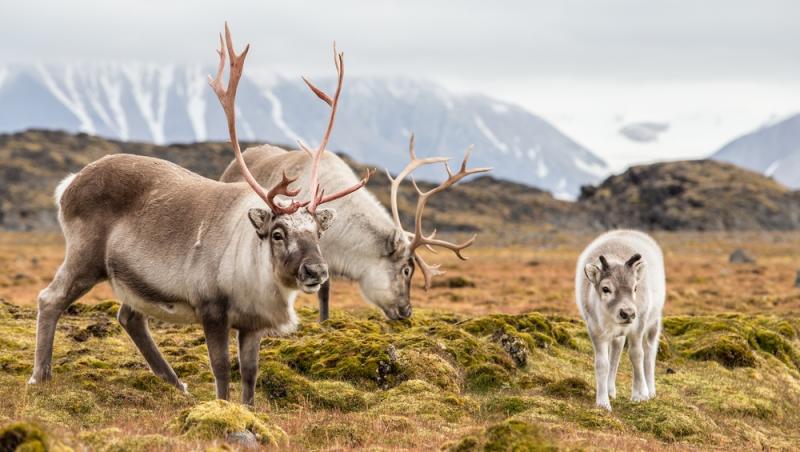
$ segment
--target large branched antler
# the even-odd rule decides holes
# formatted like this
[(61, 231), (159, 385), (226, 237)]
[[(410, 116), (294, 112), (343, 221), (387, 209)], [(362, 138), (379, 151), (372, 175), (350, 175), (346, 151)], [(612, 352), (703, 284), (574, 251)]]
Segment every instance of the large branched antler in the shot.
[[(423, 273), (425, 281), (425, 290), (429, 289), (433, 277), (443, 274), (438, 264), (431, 265), (426, 262), (417, 251), (420, 247), (424, 246), (435, 252), (435, 246), (451, 250), (462, 260), (468, 259), (461, 254), (464, 249), (472, 245), (476, 238), (476, 234), (468, 240), (460, 244), (449, 242), (435, 238), (437, 232), (435, 228), (430, 235), (426, 236), (423, 231), (422, 218), (425, 208), (430, 197), (445, 190), (465, 177), (469, 175), (490, 171), (490, 168), (481, 168), (467, 169), (467, 164), (471, 151), (471, 146), (467, 151), (458, 172), (453, 173), (447, 163), (449, 159), (444, 157), (434, 157), (422, 159), (417, 158), (414, 149), (414, 137), (412, 133), (409, 145), (409, 150), (411, 161), (395, 178), (389, 177), (391, 184), (391, 208), (396, 227), (411, 238), (410, 250), (417, 265)], [(413, 234), (404, 230), (400, 220), (397, 199), (399, 185), (405, 177), (409, 175), (416, 169), (422, 166), (436, 163), (444, 163), (448, 178), (442, 183), (427, 191), (421, 191), (412, 176), (412, 182), (419, 196), (417, 203), (415, 215), (415, 229)]]
[[(300, 207), (306, 206), (308, 202), (302, 203), (293, 200), (289, 206), (284, 207), (277, 204), (274, 197), (281, 195), (292, 197), (298, 194), (300, 190), (291, 190), (287, 187), (297, 178), (288, 178), (284, 172), (281, 182), (268, 191), (267, 191), (257, 182), (244, 161), (238, 140), (235, 121), (236, 110), (235, 105), (235, 98), (238, 85), (242, 75), (244, 63), (250, 47), (249, 43), (241, 54), (236, 55), (232, 41), (230, 30), (226, 21), (225, 26), (225, 39), (220, 33), (219, 64), (215, 79), (208, 75), (209, 83), (217, 96), (226, 115), (231, 144), (235, 154), (235, 158), (245, 180), (260, 198), (264, 200), (275, 215), (295, 213)], [(230, 71), (227, 89), (223, 86), (222, 81), (226, 58), (226, 48), (230, 61)]]
[(310, 191), (312, 198), (307, 210), (313, 214), (319, 205), (345, 196), (365, 186), (373, 172), (368, 169), (365, 177), (353, 186), (324, 197), (324, 190), (320, 189), (318, 182), (318, 174), (320, 161), (329, 141), (335, 120), (344, 78), (344, 69), (343, 52), (337, 52), (335, 42), (333, 47), (334, 59), (338, 77), (336, 90), (332, 98), (303, 76), (303, 80), (315, 95), (327, 104), (331, 109), (328, 125), (319, 146), (316, 151), (312, 150), (299, 139), (297, 144), (312, 157), (312, 162), (310, 178)]

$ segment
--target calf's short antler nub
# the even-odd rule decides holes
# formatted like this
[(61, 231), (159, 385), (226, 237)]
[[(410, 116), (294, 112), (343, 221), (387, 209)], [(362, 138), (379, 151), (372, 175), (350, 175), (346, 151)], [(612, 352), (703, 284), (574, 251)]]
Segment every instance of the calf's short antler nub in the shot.
[[(466, 169), (471, 150), (471, 146), (467, 151), (458, 172), (453, 173), (447, 162), (449, 159), (445, 157), (433, 157), (421, 159), (417, 157), (414, 148), (415, 139), (412, 133), (409, 144), (409, 151), (411, 160), (401, 172), (394, 178), (387, 172), (391, 185), (390, 197), (392, 214), (396, 227), (411, 238), (410, 250), (413, 255), (415, 262), (422, 272), (425, 280), (425, 290), (429, 289), (433, 277), (443, 274), (438, 264), (431, 265), (426, 262), (417, 251), (420, 247), (424, 246), (435, 253), (435, 246), (451, 250), (454, 254), (462, 260), (468, 259), (461, 254), (464, 249), (472, 245), (476, 238), (476, 234), (465, 242), (458, 244), (434, 238), (437, 232), (435, 228), (429, 236), (424, 234), (422, 223), (423, 212), (430, 197), (443, 191), (469, 175), (486, 172), (492, 168), (480, 168)], [(436, 163), (444, 163), (448, 176), (446, 180), (428, 191), (421, 191), (412, 176), (412, 182), (419, 196), (417, 203), (415, 215), (415, 229), (413, 234), (403, 229), (400, 219), (397, 199), (399, 186), (403, 179), (411, 174), (417, 168)]]
[[(235, 96), (242, 73), (245, 59), (249, 51), (249, 43), (239, 56), (235, 53), (229, 28), (226, 21), (225, 26), (225, 38), (220, 33), (219, 65), (215, 78), (209, 77), (209, 82), (220, 102), (226, 115), (231, 144), (235, 154), (235, 158), (245, 180), (254, 191), (269, 207), (275, 215), (290, 214), (305, 206), (310, 214), (314, 214), (318, 206), (347, 195), (366, 185), (371, 174), (369, 170), (364, 178), (353, 186), (324, 197), (324, 190), (319, 188), (318, 177), (320, 160), (331, 135), (343, 83), (344, 70), (343, 53), (337, 53), (334, 45), (335, 62), (338, 74), (338, 82), (336, 92), (333, 99), (304, 78), (305, 82), (317, 96), (331, 106), (331, 113), (328, 125), (319, 148), (313, 152), (300, 142), (301, 147), (313, 157), (309, 182), (312, 199), (304, 201), (291, 200), (288, 206), (281, 206), (274, 200), (279, 194), (291, 198), (299, 194), (300, 189), (290, 190), (289, 185), (298, 179), (289, 177), (284, 173), (280, 182), (267, 191), (257, 182), (244, 161), (238, 140), (235, 124)], [(226, 58), (226, 48), (230, 63), (230, 71), (227, 89), (223, 86), (222, 81)]]

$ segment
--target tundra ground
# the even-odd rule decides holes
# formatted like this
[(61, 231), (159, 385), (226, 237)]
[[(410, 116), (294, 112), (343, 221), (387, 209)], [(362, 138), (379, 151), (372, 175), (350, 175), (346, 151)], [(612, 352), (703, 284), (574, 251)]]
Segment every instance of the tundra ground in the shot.
[[(36, 295), (52, 277), (63, 256), (63, 241), (58, 235), (0, 234), (0, 421), (0, 450), (22, 441), (78, 450), (195, 450), (224, 445), (230, 433), (249, 431), (252, 440), (289, 449), (409, 448), (413, 449), (504, 450), (508, 447), (605, 449), (746, 448), (791, 448), (800, 443), (800, 303), (800, 290), (793, 286), (800, 263), (800, 233), (656, 234), (665, 252), (668, 280), (665, 329), (657, 372), (658, 398), (639, 404), (630, 403), (630, 364), (623, 360), (612, 414), (595, 408), (591, 346), (575, 309), (573, 286), (575, 259), (592, 237), (539, 232), (528, 246), (496, 248), (478, 247), (467, 252), (472, 260), (463, 264), (443, 254), (429, 259), (442, 261), (447, 272), (427, 294), (415, 283), (412, 320), (392, 323), (362, 302), (354, 284), (334, 283), (331, 320), (319, 325), (313, 297), (303, 296), (299, 302), (302, 325), (296, 336), (263, 340), (257, 406), (251, 413), (234, 404), (213, 403), (213, 384), (200, 328), (152, 322), (154, 338), (189, 388), (186, 396), (157, 380), (114, 319), (116, 304), (106, 283), (92, 290), (62, 317), (56, 337), (52, 383), (28, 388), (34, 345)], [(758, 260), (752, 264), (729, 264), (728, 255), (737, 247), (747, 248)], [(234, 398), (238, 398), (238, 381), (234, 379)]]

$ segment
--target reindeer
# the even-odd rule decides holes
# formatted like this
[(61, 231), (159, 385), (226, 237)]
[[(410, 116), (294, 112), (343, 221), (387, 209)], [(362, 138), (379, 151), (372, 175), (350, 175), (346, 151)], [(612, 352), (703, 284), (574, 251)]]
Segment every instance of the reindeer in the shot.
[[(394, 180), (389, 173), (391, 184), (391, 216), (367, 189), (360, 190), (351, 196), (333, 202), (339, 219), (319, 242), (332, 276), (357, 281), (364, 298), (381, 309), (388, 318), (395, 320), (409, 317), (412, 313), (410, 298), (410, 283), (417, 267), (423, 272), (426, 291), (430, 286), (432, 278), (442, 273), (437, 265), (428, 265), (417, 251), (421, 246), (451, 249), (462, 261), (467, 259), (460, 253), (475, 241), (475, 236), (463, 243), (457, 244), (435, 239), (435, 232), (426, 238), (422, 230), (422, 214), (429, 197), (444, 190), (468, 175), (489, 171), (489, 168), (466, 169), (469, 150), (458, 173), (451, 173), (445, 157), (417, 158), (414, 148), (413, 134), (409, 142), (410, 161)], [(245, 149), (244, 159), (260, 183), (270, 184), (286, 171), (300, 173), (311, 164), (306, 145), (298, 141), (301, 150), (288, 151), (268, 144)], [(398, 189), (401, 182), (420, 166), (444, 163), (449, 178), (426, 194), (420, 191), (415, 218), (415, 233), (410, 233), (404, 230), (400, 220), (397, 203)], [(320, 165), (324, 170), (320, 181), (329, 187), (345, 187), (355, 182), (356, 176), (346, 163), (334, 153), (325, 152)], [(320, 307), (320, 322), (328, 319), (329, 282), (325, 282), (318, 294)], [(219, 179), (224, 182), (242, 181), (242, 175), (238, 165), (232, 162)]]
[(616, 376), (622, 351), (627, 338), (633, 373), (632, 394), (631, 399), (636, 402), (655, 398), (655, 368), (666, 288), (663, 256), (659, 246), (650, 236), (642, 232), (630, 230), (617, 230), (603, 234), (592, 242), (583, 252), (578, 260), (576, 272), (576, 299), (579, 310), (585, 322), (594, 348), (596, 381), (596, 404), (603, 409), (611, 410), (609, 398), (616, 398)]
[[(319, 236), (332, 225), (336, 211), (319, 207), (360, 189), (367, 179), (326, 197), (318, 185), (317, 175), (323, 147), (314, 152), (309, 183), (310, 199), (302, 202), (295, 199), (299, 191), (288, 188), (295, 180), (284, 175), (268, 190), (257, 183), (242, 158), (235, 126), (235, 97), (249, 45), (237, 56), (226, 22), (224, 43), (220, 34), (219, 67), (215, 78), (208, 78), (226, 114), (232, 148), (246, 183), (225, 184), (199, 176), (167, 161), (125, 154), (108, 156), (90, 164), (58, 186), (56, 197), (60, 221), (66, 241), (66, 257), (51, 284), (39, 294), (35, 359), (31, 385), (51, 379), (51, 360), (56, 322), (64, 309), (102, 280), (108, 280), (121, 303), (117, 318), (156, 375), (182, 390), (187, 389), (159, 351), (148, 330), (148, 316), (175, 323), (200, 323), (204, 332), (218, 399), (229, 398), (230, 364), (228, 346), (230, 329), (237, 329), (243, 403), (253, 405), (260, 338), (265, 334), (286, 334), (296, 330), (297, 320), (293, 305), (298, 290), (314, 294), (328, 278), (328, 269), (319, 248)], [(313, 91), (331, 106), (331, 115), (325, 135), (330, 135), (342, 86), (343, 54), (335, 56), (339, 80), (333, 100), (320, 90)], [(231, 64), (227, 89), (222, 86), (226, 47)], [(276, 199), (280, 195), (290, 198), (288, 203)]]

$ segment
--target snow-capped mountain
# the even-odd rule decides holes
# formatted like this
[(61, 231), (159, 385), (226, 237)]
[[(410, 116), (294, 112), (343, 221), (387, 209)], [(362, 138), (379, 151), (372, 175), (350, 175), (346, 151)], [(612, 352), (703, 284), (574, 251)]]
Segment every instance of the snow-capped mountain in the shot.
[(738, 138), (729, 143), (713, 154), (711, 158), (732, 163), (761, 173), (770, 176), (787, 186), (794, 189), (800, 189), (800, 113), (778, 122), (766, 125), (759, 129)]
[[(347, 79), (335, 130), (329, 148), (346, 152), (358, 160), (396, 171), (407, 162), (407, 140), (412, 131), (416, 134), (417, 151), (420, 156), (443, 153), (458, 160), (469, 145), (474, 144), (471, 165), (494, 167), (494, 176), (548, 189), (561, 198), (576, 197), (581, 185), (596, 182), (609, 172), (607, 163), (557, 130), (546, 121), (517, 106), (478, 95), (456, 95), (431, 82), (406, 79), (351, 78)], [(33, 127), (80, 131), (118, 139), (165, 143), (227, 139), (226, 124), (217, 100), (205, 79), (212, 68), (199, 66), (162, 66), (143, 63), (121, 62), (66, 65), (35, 65), (0, 69), (0, 132), (11, 132)], [(328, 109), (312, 95), (300, 80), (271, 76), (265, 81), (244, 75), (237, 98), (239, 134), (242, 140), (294, 144), (299, 138), (313, 145), (319, 140), (327, 121)], [(441, 169), (428, 168), (422, 177), (436, 177), (444, 174)], [(332, 89), (333, 79), (314, 79), (324, 89)]]

